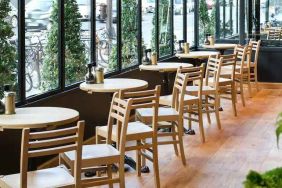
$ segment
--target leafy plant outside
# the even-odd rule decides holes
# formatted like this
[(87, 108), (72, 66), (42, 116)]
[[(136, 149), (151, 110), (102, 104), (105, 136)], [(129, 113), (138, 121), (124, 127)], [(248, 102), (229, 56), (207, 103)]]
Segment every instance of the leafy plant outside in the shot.
[(15, 35), (14, 34), (11, 23), (6, 19), (9, 17), (9, 13), (11, 10), (11, 8), (9, 4), (10, 0), (1, 0), (0, 3), (0, 55), (0, 101), (3, 97), (4, 93), (3, 86), (6, 84), (13, 85), (15, 88), (16, 82), (16, 74), (17, 64), (16, 59), (17, 55), (16, 54), (16, 50), (15, 46), (10, 43), (10, 38)]

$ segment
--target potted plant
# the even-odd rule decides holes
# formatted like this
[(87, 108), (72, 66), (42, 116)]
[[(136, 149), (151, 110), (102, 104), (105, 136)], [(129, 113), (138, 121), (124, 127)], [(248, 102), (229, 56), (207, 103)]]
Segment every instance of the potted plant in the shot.
[[(279, 167), (263, 173), (259, 173), (255, 171), (251, 170), (248, 174), (244, 183), (245, 188), (281, 188), (282, 186), (282, 167)], [(280, 113), (277, 118), (276, 120), (276, 124), (275, 125), (277, 126), (276, 130), (277, 144), (278, 149), (279, 147), (279, 139), (280, 135), (282, 132), (282, 113)]]

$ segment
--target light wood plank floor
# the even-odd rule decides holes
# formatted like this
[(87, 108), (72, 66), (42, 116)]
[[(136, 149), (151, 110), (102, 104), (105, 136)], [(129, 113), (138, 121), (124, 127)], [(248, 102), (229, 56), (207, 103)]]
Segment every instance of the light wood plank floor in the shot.
[[(275, 129), (274, 125), (277, 114), (282, 111), (282, 90), (267, 90), (265, 89), (255, 94), (253, 98), (247, 98), (246, 107), (243, 109), (239, 96), (237, 105), (238, 113), (238, 117), (233, 117), (231, 106), (231, 101), (222, 101), (222, 105), (225, 110), (220, 114), (223, 130), (218, 130), (215, 123), (215, 117), (212, 115), (212, 124), (208, 125), (205, 114), (204, 117), (205, 123), (206, 143), (202, 145), (196, 124), (193, 126), (197, 134), (193, 136), (184, 135), (185, 150), (187, 162), (187, 166), (183, 166), (180, 159), (176, 157), (172, 146), (159, 146), (159, 163), (160, 169), (161, 187), (186, 188), (238, 188), (243, 187), (243, 182), (247, 173), (251, 169), (262, 171), (268, 170), (278, 166), (282, 166), (282, 149), (278, 150), (276, 146)], [(154, 187), (153, 176), (153, 172), (146, 174), (142, 174), (142, 178), (137, 176), (134, 170), (126, 173), (126, 187), (133, 188), (143, 187), (150, 188)], [(147, 163), (153, 171), (150, 162)]]

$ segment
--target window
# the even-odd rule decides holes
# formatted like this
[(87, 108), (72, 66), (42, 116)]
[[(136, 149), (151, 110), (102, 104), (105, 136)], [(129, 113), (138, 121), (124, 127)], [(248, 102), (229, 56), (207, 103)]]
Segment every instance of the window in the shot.
[[(113, 72), (117, 70), (118, 70), (117, 63), (117, 2), (116, 0), (112, 0), (112, 1), (100, 1), (102, 2), (97, 1), (96, 4), (96, 49), (95, 53), (97, 65), (104, 68), (105, 73), (109, 72)], [(105, 4), (108, 3), (109, 2), (109, 4)]]
[(171, 23), (171, 16), (172, 18), (171, 11), (171, 7), (170, 0), (160, 0), (158, 8), (159, 8), (159, 57), (161, 57), (171, 55), (171, 54), (172, 49), (171, 49), (173, 41), (175, 40), (171, 38), (172, 35), (171, 30), (172, 32)]
[(65, 84), (70, 85), (79, 82), (83, 80), (86, 73), (86, 65), (90, 60), (91, 51), (90, 30), (90, 19), (91, 15), (90, 6), (90, 0), (84, 0), (70, 1), (66, 0), (64, 8), (64, 24), (65, 34), (64, 39), (65, 45)]
[(14, 86), (13, 90), (14, 89), (17, 89), (17, 54), (16, 56), (17, 50), (17, 39), (18, 41), (17, 32), (17, 20), (18, 16), (17, 9), (17, 4), (13, 4), (8, 0), (4, 0), (6, 1), (0, 1), (0, 13), (1, 11), (0, 21), (1, 25), (0, 30), (0, 76), (0, 101), (3, 97), (3, 85), (8, 84)]
[(195, 36), (194, 31), (194, 22), (195, 18), (194, 13), (194, 7), (195, 3), (194, 0), (187, 0), (187, 28), (186, 26), (187, 32), (187, 41), (190, 45), (191, 46), (195, 45), (195, 41), (194, 36)]
[(177, 41), (182, 40), (184, 39), (183, 32), (183, 1), (181, 0), (174, 0), (174, 18), (173, 16), (174, 20), (174, 40)]
[(122, 64), (122, 68), (127, 68), (131, 66), (139, 64), (138, 63), (138, 32), (137, 28), (138, 18), (138, 0), (126, 0), (122, 1), (121, 23), (121, 27), (122, 33), (121, 32), (122, 45), (121, 54)]
[(52, 0), (33, 0), (25, 5), (25, 25), (26, 29), (25, 38), (25, 61), (26, 83), (26, 96), (29, 97), (33, 95), (37, 95), (54, 89), (58, 88), (58, 20), (58, 5), (57, 1), (52, 2)]

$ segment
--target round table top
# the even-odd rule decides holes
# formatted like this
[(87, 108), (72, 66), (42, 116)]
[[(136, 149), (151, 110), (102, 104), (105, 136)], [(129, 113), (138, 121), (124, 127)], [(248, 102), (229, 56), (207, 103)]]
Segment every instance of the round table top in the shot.
[(171, 72), (178, 71), (176, 70), (180, 67), (193, 67), (193, 65), (188, 63), (183, 63), (171, 62), (167, 62), (165, 63), (159, 63), (156, 65), (141, 65), (139, 66), (140, 70), (158, 71), (161, 72)]
[(117, 92), (121, 90), (134, 90), (143, 89), (148, 87), (148, 82), (147, 82), (143, 80), (136, 79), (122, 78), (111, 78), (109, 79), (104, 79), (104, 83), (102, 84), (86, 84), (85, 82), (81, 84), (80, 85), (80, 89), (84, 91), (86, 91), (90, 93), (95, 92), (101, 92), (112, 93)]
[(220, 52), (210, 51), (192, 51), (187, 54), (176, 54), (176, 57), (181, 58), (199, 59), (203, 58), (207, 58), (211, 55), (218, 55), (219, 53)]
[(229, 43), (231, 44), (224, 43), (226, 44), (221, 43), (223, 44), (219, 43), (217, 43), (213, 45), (203, 45), (202, 44), (203, 48), (212, 49), (216, 49), (220, 50), (223, 49), (221, 50), (227, 49), (231, 49), (235, 48), (237, 44), (233, 44)]
[(35, 128), (41, 128), (51, 126), (56, 126), (63, 125), (74, 122), (75, 121), (79, 119), (79, 112), (75, 110), (66, 108), (54, 107), (25, 107), (23, 108), (17, 108), (16, 110), (16, 114), (8, 115), (0, 115), (0, 128), (3, 129), (12, 129)]

